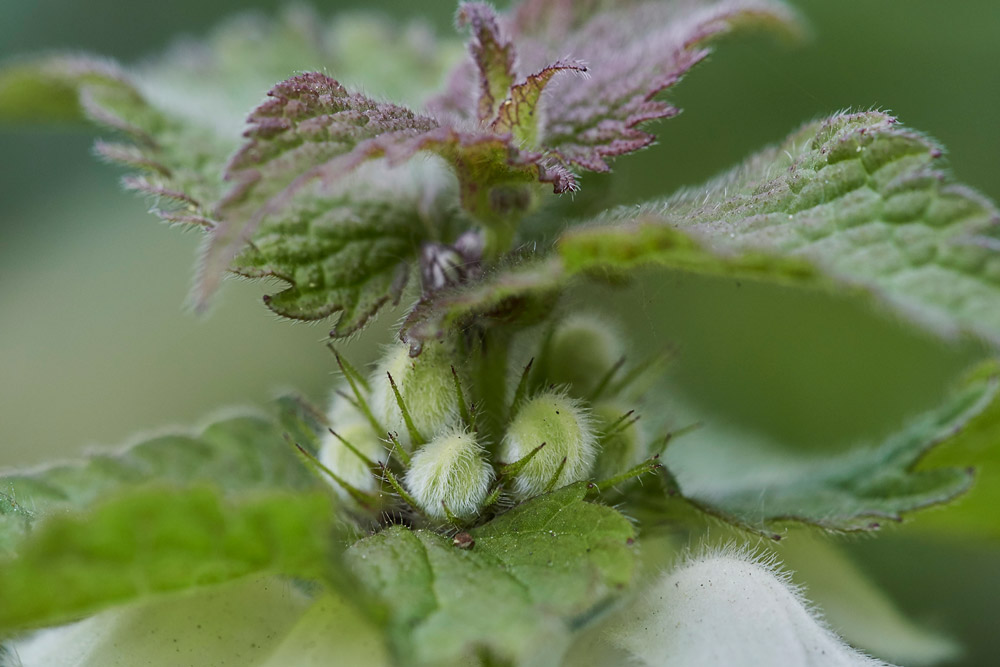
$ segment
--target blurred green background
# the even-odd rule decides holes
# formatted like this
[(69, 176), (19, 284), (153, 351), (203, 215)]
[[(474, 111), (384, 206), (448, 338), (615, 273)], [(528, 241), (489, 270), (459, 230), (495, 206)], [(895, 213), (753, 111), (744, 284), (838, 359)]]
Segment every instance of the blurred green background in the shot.
[[(327, 325), (288, 324), (272, 316), (260, 303), (261, 286), (231, 281), (208, 318), (196, 318), (183, 308), (199, 238), (156, 223), (140, 199), (119, 191), (117, 170), (91, 158), (92, 133), (86, 128), (0, 127), (0, 313), (0, 438), (0, 465), (32, 463), (75, 453), (90, 443), (119, 444), (138, 431), (198, 421), (222, 405), (261, 405), (279, 387), (293, 386), (321, 401), (332, 382), (332, 360), (324, 347)], [(785, 44), (760, 35), (733, 37), (669, 95), (686, 113), (657, 127), (657, 147), (618, 161), (613, 177), (585, 176), (578, 204), (584, 210), (598, 193), (614, 203), (631, 202), (705, 180), (765, 144), (779, 140), (802, 122), (843, 109), (883, 108), (946, 144), (958, 178), (1000, 200), (996, 161), (1000, 151), (1000, 4), (994, 0), (798, 0), (812, 33), (804, 44)], [(692, 397), (692, 406), (728, 425), (754, 428), (798, 448), (832, 450), (885, 433), (907, 416), (934, 403), (958, 372), (982, 350), (972, 343), (933, 341), (855, 303), (806, 292), (661, 273), (642, 281), (627, 293), (631, 333), (645, 340), (674, 341), (682, 351), (669, 379)], [(99, 52), (129, 63), (156, 54), (180, 34), (201, 35), (234, 10), (276, 11), (278, 1), (0, 0), (0, 58), (52, 49)], [(851, 548), (911, 612), (957, 635), (970, 647), (965, 664), (994, 664), (1000, 645), (995, 628), (1000, 609), (1000, 550), (984, 542), (927, 546), (907, 533), (892, 539), (857, 544)], [(401, 17), (421, 16), (442, 34), (451, 36), (452, 2), (316, 2), (321, 14), (361, 6)], [(389, 313), (376, 323), (383, 341), (396, 318)]]

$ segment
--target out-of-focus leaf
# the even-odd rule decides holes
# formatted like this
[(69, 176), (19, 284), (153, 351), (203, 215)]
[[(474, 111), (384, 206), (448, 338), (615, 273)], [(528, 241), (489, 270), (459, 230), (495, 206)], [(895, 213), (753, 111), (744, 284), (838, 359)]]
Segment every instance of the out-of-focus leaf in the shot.
[(213, 667), (235, 663), (249, 667), (266, 663), (267, 659), (302, 620), (309, 599), (288, 582), (276, 577), (244, 577), (226, 584), (159, 596), (106, 610), (76, 623), (43, 630), (23, 638), (13, 644), (24, 667), (178, 667)]
[(228, 492), (286, 489), (309, 489), (316, 483), (306, 468), (292, 453), (279, 428), (267, 420), (257, 417), (235, 417), (212, 424), (196, 435), (165, 435), (141, 442), (116, 453), (96, 454), (78, 463), (56, 465), (29, 472), (15, 472), (0, 476), (0, 555), (18, 551), (17, 542), (37, 519), (64, 511), (83, 509), (96, 500), (129, 487), (149, 483), (185, 485), (194, 482), (215, 483)]
[(1000, 340), (1000, 218), (995, 206), (969, 189), (955, 183), (935, 164), (943, 151), (931, 141), (903, 127), (885, 113), (842, 114), (805, 127), (778, 146), (750, 158), (744, 165), (701, 188), (690, 189), (663, 201), (612, 212), (603, 219), (604, 225), (571, 232), (560, 241), (560, 251), (570, 270), (591, 268), (622, 271), (645, 262), (700, 272), (732, 274), (768, 280), (819, 283), (833, 290), (860, 290), (871, 293), (911, 318), (942, 332), (970, 331), (995, 341)]
[(114, 493), (88, 512), (51, 515), (18, 544), (16, 556), (0, 560), (0, 630), (8, 635), (13, 630), (65, 622), (109, 606), (155, 594), (227, 581), (253, 573), (277, 573), (308, 578), (323, 578), (332, 565), (331, 507), (327, 496), (319, 492), (311, 494), (276, 492), (236, 501), (224, 499), (222, 491), (206, 486), (175, 490), (151, 488)]
[[(942, 512), (929, 513), (920, 517), (914, 526), (918, 529), (976, 539), (1000, 540), (1000, 522), (997, 518), (997, 509), (1000, 505), (1000, 401), (995, 401), (973, 419), (964, 429), (949, 440), (947, 447), (936, 448), (920, 463), (920, 468), (932, 468), (942, 466), (973, 465), (977, 468), (975, 484), (968, 494)], [(969, 381), (974, 383), (1000, 374), (1000, 363), (995, 361), (982, 364), (971, 373)]]
[(807, 597), (818, 609), (829, 627), (853, 646), (892, 663), (916, 667), (943, 664), (955, 659), (962, 651), (956, 643), (908, 619), (876, 584), (872, 581), (831, 541), (796, 533), (793, 538), (782, 542), (777, 552), (785, 565), (792, 573), (793, 582), (804, 585)]
[[(662, 470), (666, 500), (658, 506), (665, 516), (688, 508), (750, 531), (780, 540), (782, 528), (799, 522), (834, 532), (872, 531), (887, 521), (901, 521), (904, 514), (950, 501), (969, 489), (973, 480), (972, 468), (926, 467), (920, 464), (935, 448), (949, 449), (954, 439), (997, 401), (997, 380), (992, 378), (962, 386), (942, 406), (915, 419), (877, 446), (857, 448), (834, 458), (805, 460), (774, 451), (758, 453), (756, 465), (748, 464), (735, 471), (709, 465), (710, 456), (703, 456), (700, 469), (693, 469), (694, 460), (680, 459), (683, 473), (675, 477), (666, 467)], [(677, 467), (668, 450), (667, 464)]]
[(469, 550), (458, 549), (449, 540), (429, 532), (393, 527), (353, 545), (348, 552), (348, 562), (366, 586), (383, 599), (389, 611), (390, 627), (397, 652), (418, 664), (460, 664), (460, 660), (484, 656), (529, 665), (554, 663), (565, 649), (571, 631), (587, 623), (593, 613), (632, 580), (634, 565), (630, 544), (634, 534), (631, 524), (613, 509), (584, 502), (585, 485), (579, 483), (530, 501), (470, 532), (476, 544)]

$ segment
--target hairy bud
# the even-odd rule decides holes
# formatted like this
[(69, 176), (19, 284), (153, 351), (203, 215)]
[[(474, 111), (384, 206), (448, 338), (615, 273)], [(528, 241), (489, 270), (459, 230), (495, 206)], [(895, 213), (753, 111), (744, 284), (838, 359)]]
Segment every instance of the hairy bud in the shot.
[(624, 353), (620, 335), (613, 327), (595, 315), (580, 313), (571, 315), (561, 322), (554, 331), (549, 345), (547, 359), (547, 378), (551, 383), (568, 385), (575, 395), (586, 396), (591, 393)]
[(493, 475), (492, 467), (486, 462), (484, 449), (476, 442), (474, 435), (461, 429), (456, 429), (441, 434), (416, 452), (406, 473), (405, 482), (407, 488), (424, 512), (433, 519), (446, 519), (449, 512), (458, 519), (468, 519), (476, 515), (487, 495)]
[[(338, 396), (334, 400), (327, 416), (332, 428), (340, 438), (329, 432), (324, 435), (318, 455), (319, 461), (347, 483), (359, 490), (369, 492), (376, 491), (377, 480), (364, 460), (346, 446), (343, 441), (350, 443), (361, 454), (374, 462), (386, 462), (388, 455), (385, 445), (376, 434), (367, 419), (351, 404)], [(342, 498), (346, 500), (351, 497), (345, 489), (331, 480), (335, 492)]]
[(375, 419), (387, 429), (398, 435), (401, 443), (408, 448), (412, 448), (413, 443), (389, 379), (391, 375), (416, 430), (425, 438), (430, 439), (456, 422), (459, 410), (458, 401), (451, 369), (451, 362), (445, 345), (440, 343), (429, 343), (423, 346), (422, 354), (411, 358), (408, 346), (400, 343), (392, 346), (385, 354), (372, 379), (371, 406)]
[(590, 473), (596, 453), (596, 435), (589, 415), (579, 402), (561, 393), (546, 391), (523, 403), (509, 425), (503, 441), (501, 455), (506, 463), (513, 463), (528, 455), (537, 447), (544, 445), (517, 474), (514, 481), (514, 491), (517, 496), (525, 498), (586, 478)]

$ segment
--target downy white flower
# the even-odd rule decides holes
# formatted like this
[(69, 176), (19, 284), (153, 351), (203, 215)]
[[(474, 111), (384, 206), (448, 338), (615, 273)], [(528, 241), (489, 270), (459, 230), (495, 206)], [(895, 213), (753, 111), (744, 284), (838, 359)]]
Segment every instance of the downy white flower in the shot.
[(710, 555), (687, 562), (660, 578), (633, 605), (622, 612), (606, 631), (606, 638), (631, 654), (643, 665), (661, 667), (722, 666), (731, 667), (887, 667), (885, 663), (866, 656), (849, 647), (819, 620), (787, 576), (776, 570), (769, 562), (751, 558), (744, 552)]

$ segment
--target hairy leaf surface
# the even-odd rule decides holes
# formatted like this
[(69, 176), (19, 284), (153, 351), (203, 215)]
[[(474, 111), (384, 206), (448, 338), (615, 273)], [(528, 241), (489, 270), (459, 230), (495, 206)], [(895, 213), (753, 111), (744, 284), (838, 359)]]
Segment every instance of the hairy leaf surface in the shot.
[[(796, 23), (793, 14), (782, 4), (765, 0), (741, 0), (716, 2), (670, 3), (624, 3), (613, 10), (595, 11), (600, 3), (583, 3), (580, 8), (559, 1), (545, 8), (531, 2), (521, 9), (520, 24), (524, 26), (529, 15), (546, 27), (544, 40), (526, 40), (524, 51), (525, 67), (536, 69), (559, 57), (570, 57), (587, 64), (588, 76), (554, 86), (547, 95), (539, 142), (565, 162), (592, 171), (609, 171), (606, 158), (628, 153), (649, 145), (656, 138), (640, 128), (649, 121), (676, 115), (680, 110), (655, 96), (677, 83), (682, 76), (711, 52), (705, 43), (736, 26), (756, 23), (788, 30)], [(553, 35), (565, 34), (564, 40), (552, 41)]]
[(114, 604), (157, 593), (222, 582), (253, 573), (271, 572), (306, 577), (322, 577), (330, 566), (330, 503), (325, 494), (272, 493), (238, 501), (224, 499), (222, 491), (207, 486), (176, 490), (149, 488), (115, 494), (86, 513), (50, 515), (19, 545), (17, 556), (0, 561), (0, 630), (5, 631), (64, 622)]
[(889, 303), (900, 312), (943, 332), (971, 331), (995, 341), (1000, 339), (1000, 217), (993, 204), (953, 180), (936, 165), (943, 151), (927, 138), (903, 128), (889, 115), (871, 112), (839, 115), (804, 127), (778, 146), (750, 158), (746, 163), (702, 188), (691, 189), (663, 201), (613, 212), (603, 219), (604, 225), (568, 233), (559, 246), (569, 270), (600, 266), (623, 270), (646, 262), (702, 272), (740, 275), (784, 282), (813, 282), (837, 290), (862, 288)]
[(448, 664), (466, 657), (487, 655), (519, 664), (541, 664), (557, 660), (568, 642), (568, 633), (588, 620), (590, 614), (619, 589), (631, 583), (634, 561), (629, 545), (634, 533), (628, 521), (612, 509), (584, 502), (585, 485), (577, 484), (535, 499), (470, 532), (476, 543), (471, 550), (456, 549), (449, 540), (432, 533), (393, 527), (354, 545), (348, 552), (348, 561), (361, 580), (387, 604), (396, 650), (419, 664)]

